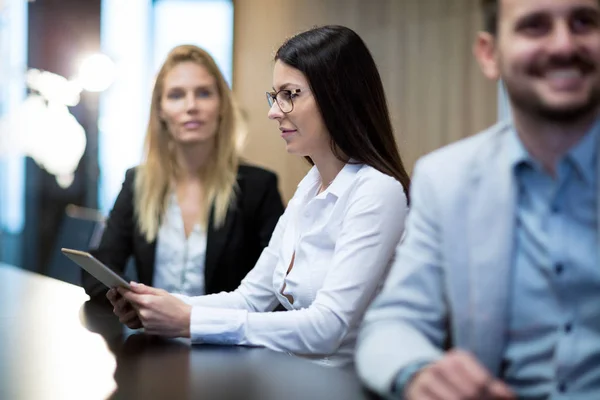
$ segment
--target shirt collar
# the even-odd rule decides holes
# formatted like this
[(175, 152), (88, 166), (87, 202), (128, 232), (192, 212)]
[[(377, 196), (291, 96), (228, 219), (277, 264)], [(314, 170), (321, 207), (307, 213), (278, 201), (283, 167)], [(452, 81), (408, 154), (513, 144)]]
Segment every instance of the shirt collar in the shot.
[[(588, 183), (592, 183), (596, 172), (596, 165), (599, 153), (600, 141), (600, 118), (594, 125), (576, 145), (568, 151), (565, 157), (569, 159), (583, 178)], [(521, 165), (526, 164), (536, 167), (540, 164), (533, 159), (518, 136), (515, 127), (511, 126), (508, 137), (508, 142), (511, 166), (515, 172)]]
[[(334, 195), (339, 198), (348, 188), (354, 180), (356, 174), (364, 165), (351, 160), (345, 165), (332, 182), (330, 186), (325, 189), (320, 195), (326, 196), (329, 193)], [(304, 191), (308, 191), (321, 183), (321, 178), (317, 168), (313, 166), (306, 176), (302, 179), (298, 185), (298, 189)]]
[(331, 185), (322, 193), (330, 193), (334, 195), (339, 198), (351, 185), (355, 178), (356, 174), (363, 166), (363, 164), (359, 164), (352, 160), (345, 165), (332, 182)]
[(303, 189), (308, 189), (313, 187), (316, 183), (320, 181), (320, 176), (316, 166), (313, 166), (301, 181), (300, 181), (298, 185), (298, 189), (302, 190)]
[(599, 149), (598, 148), (600, 144), (598, 137), (600, 136), (600, 118), (594, 125), (576, 145), (568, 151), (566, 156), (573, 164), (586, 183), (593, 183), (596, 172), (596, 168), (598, 160)]
[(517, 132), (512, 124), (509, 130), (507, 140), (509, 159), (512, 170), (516, 172), (521, 165), (535, 163), (535, 162), (531, 157), (518, 136)]

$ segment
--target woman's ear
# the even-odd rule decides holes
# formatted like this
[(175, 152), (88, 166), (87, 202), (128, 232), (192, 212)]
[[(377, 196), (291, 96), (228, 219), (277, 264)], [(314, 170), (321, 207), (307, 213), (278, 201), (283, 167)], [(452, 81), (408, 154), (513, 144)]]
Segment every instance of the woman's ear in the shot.
[(483, 73), (488, 79), (497, 80), (500, 78), (500, 72), (498, 63), (497, 48), (497, 38), (493, 34), (486, 32), (479, 32), (473, 47), (473, 53), (478, 62)]

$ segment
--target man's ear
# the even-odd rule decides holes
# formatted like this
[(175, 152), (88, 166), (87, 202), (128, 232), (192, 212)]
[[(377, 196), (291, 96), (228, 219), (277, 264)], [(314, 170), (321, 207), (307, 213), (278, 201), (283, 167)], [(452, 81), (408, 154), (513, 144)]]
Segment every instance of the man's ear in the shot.
[(488, 79), (497, 80), (500, 78), (500, 73), (498, 64), (496, 36), (493, 35), (487, 32), (479, 32), (473, 47), (473, 53), (478, 62), (483, 73)]

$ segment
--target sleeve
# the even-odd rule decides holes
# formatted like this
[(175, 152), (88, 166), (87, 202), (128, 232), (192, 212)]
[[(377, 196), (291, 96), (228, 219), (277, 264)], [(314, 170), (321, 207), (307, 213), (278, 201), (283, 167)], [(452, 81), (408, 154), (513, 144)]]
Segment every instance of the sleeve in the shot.
[(356, 185), (346, 206), (340, 233), (335, 246), (331, 267), (314, 301), (308, 308), (283, 312), (251, 312), (256, 310), (231, 310), (226, 314), (219, 310), (209, 310), (203, 307), (194, 307), (192, 311), (191, 332), (193, 342), (235, 344), (266, 347), (273, 350), (301, 354), (326, 355), (335, 352), (350, 329), (358, 324), (383, 279), (396, 245), (403, 231), (406, 212), (406, 197), (400, 183), (390, 178), (383, 181), (366, 180)]
[[(131, 169), (127, 171), (122, 188), (108, 217), (106, 224), (99, 246), (95, 249), (91, 249), (90, 253), (96, 258), (121, 276), (123, 275), (128, 258), (131, 256), (133, 249), (133, 234), (135, 226), (133, 191), (135, 175), (135, 170)], [(86, 292), (93, 300), (100, 301), (105, 301), (105, 295), (108, 289), (101, 283), (89, 274), (82, 270), (82, 284)]]
[(413, 379), (418, 372), (429, 364), (429, 362), (421, 361), (416, 362), (412, 363), (407, 366), (402, 368), (393, 383), (392, 389), (391, 391), (393, 396), (400, 399), (404, 399), (404, 389), (409, 382)]
[(411, 192), (412, 207), (407, 220), (406, 236), (398, 247), (395, 259), (383, 289), (366, 314), (359, 337), (356, 357), (357, 371), (368, 387), (384, 396), (391, 395), (392, 387), (402, 373), (410, 370), (411, 366), (420, 365), (435, 361), (442, 356), (446, 332), (447, 309), (444, 299), (443, 274), (440, 246), (441, 242), (439, 209), (431, 183), (427, 179), (428, 175), (422, 169), (422, 163), (418, 163), (415, 169)]

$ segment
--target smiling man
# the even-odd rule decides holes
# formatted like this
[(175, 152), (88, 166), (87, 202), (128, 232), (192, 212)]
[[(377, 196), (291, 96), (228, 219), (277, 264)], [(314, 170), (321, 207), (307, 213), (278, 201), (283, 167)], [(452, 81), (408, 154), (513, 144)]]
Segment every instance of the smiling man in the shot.
[(357, 357), (358, 371), (368, 386), (384, 395), (410, 399), (600, 399), (600, 162), (600, 5), (598, 0), (483, 0), (486, 30), (479, 33), (473, 50), (485, 75), (492, 80), (502, 79), (506, 86), (513, 118), (475, 136), (432, 153), (418, 162), (414, 174), (406, 236), (400, 247), (385, 287), (367, 314), (359, 341)]

